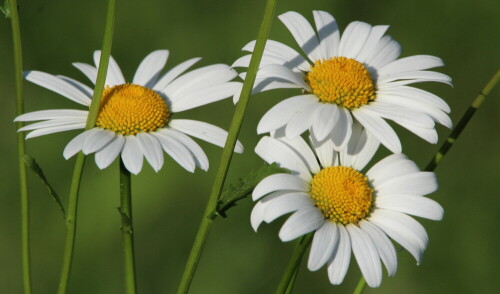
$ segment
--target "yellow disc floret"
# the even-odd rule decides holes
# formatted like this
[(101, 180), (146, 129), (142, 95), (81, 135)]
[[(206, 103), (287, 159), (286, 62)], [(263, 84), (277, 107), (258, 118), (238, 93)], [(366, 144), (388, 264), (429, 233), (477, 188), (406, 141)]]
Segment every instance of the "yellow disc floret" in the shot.
[(372, 196), (373, 190), (368, 184), (367, 177), (352, 168), (340, 166), (324, 168), (315, 175), (311, 183), (311, 187), (310, 196), (326, 218), (337, 223), (348, 224), (352, 223), (356, 224), (367, 216), (372, 205)]
[(375, 99), (375, 93), (374, 84), (368, 71), (365, 66), (356, 60), (344, 57), (334, 57), (327, 60), (318, 60), (311, 67), (311, 71), (307, 74), (306, 81), (310, 86), (313, 92), (322, 102), (335, 104), (350, 109), (357, 108)]
[(127, 135), (135, 135), (142, 132), (149, 132), (154, 131), (166, 125), (170, 116), (168, 107), (164, 100), (159, 94), (152, 90), (139, 85), (129, 84), (123, 84), (112, 87), (107, 87), (103, 92), (101, 103), (96, 125), (98, 127), (112, 131), (118, 134)]

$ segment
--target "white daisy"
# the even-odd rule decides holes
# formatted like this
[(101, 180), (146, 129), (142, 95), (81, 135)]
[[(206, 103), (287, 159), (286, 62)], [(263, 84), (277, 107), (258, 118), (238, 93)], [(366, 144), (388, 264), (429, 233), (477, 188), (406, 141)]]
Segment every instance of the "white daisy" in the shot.
[(269, 163), (276, 162), (281, 166), (290, 170), (291, 174), (274, 174), (265, 178), (254, 188), (253, 199), (258, 201), (251, 214), (251, 225), (256, 230), (262, 222), (268, 223), (285, 214), (294, 212), (283, 225), (279, 233), (281, 241), (289, 241), (314, 231), (313, 239), (308, 261), (308, 268), (314, 272), (327, 263), (329, 281), (333, 284), (339, 284), (344, 280), (349, 264), (352, 250), (362, 273), (370, 287), (378, 287), (382, 279), (381, 259), (387, 269), (389, 276), (393, 276), (397, 268), (397, 256), (394, 246), (389, 238), (401, 244), (420, 263), (428, 243), (428, 236), (424, 228), (408, 214), (433, 220), (442, 220), (443, 208), (435, 201), (423, 196), (437, 190), (437, 181), (434, 173), (420, 171), (415, 163), (401, 153), (391, 155), (380, 161), (365, 173), (361, 172), (378, 148), (379, 142), (368, 132), (355, 122), (353, 126), (353, 135), (346, 149), (339, 153), (335, 152), (331, 139), (322, 145), (312, 139), (313, 152), (306, 142), (299, 136), (294, 139), (263, 137), (255, 149), (256, 153)]
[[(348, 142), (352, 132), (353, 117), (391, 151), (395, 153), (401, 152), (401, 144), (397, 135), (384, 119), (392, 120), (430, 143), (437, 143), (438, 137), (435, 127), (435, 121), (449, 128), (453, 125), (448, 115), (450, 108), (442, 99), (429, 92), (408, 86), (410, 84), (431, 81), (451, 84), (451, 79), (447, 75), (426, 70), (443, 65), (442, 59), (433, 56), (419, 55), (397, 59), (401, 51), (401, 46), (388, 35), (384, 35), (389, 26), (384, 25), (374, 26), (358, 21), (349, 24), (341, 37), (336, 21), (329, 13), (322, 11), (313, 11), (316, 31), (303, 16), (295, 12), (288, 12), (279, 16), (295, 39), (307, 58), (288, 46), (272, 40), (267, 41), (253, 91), (257, 92), (279, 88), (303, 88), (303, 94), (289, 98), (277, 104), (264, 115), (257, 128), (259, 134), (273, 131), (283, 127), (288, 138), (294, 138), (309, 129), (314, 137), (321, 141), (328, 137), (332, 138), (336, 150), (342, 150)], [(250, 54), (238, 59), (232, 67), (249, 67)], [(242, 49), (252, 52), (256, 41), (252, 41)]]
[[(105, 89), (102, 96), (100, 109), (95, 127), (78, 135), (68, 143), (63, 154), (66, 160), (81, 151), (85, 154), (95, 153), (95, 160), (98, 167), (102, 169), (110, 165), (120, 153), (127, 170), (134, 174), (141, 172), (144, 156), (155, 171), (159, 171), (164, 163), (163, 150), (188, 171), (193, 172), (196, 166), (204, 170), (208, 169), (209, 165), (207, 157), (199, 145), (188, 136), (192, 136), (222, 147), (225, 143), (227, 132), (216, 126), (200, 121), (184, 119), (174, 119), (174, 114), (233, 96), (241, 90), (242, 83), (231, 81), (238, 74), (227, 65), (217, 64), (204, 67), (182, 74), (201, 58), (194, 58), (181, 63), (170, 70), (160, 77), (160, 73), (165, 65), (169, 54), (169, 50), (157, 50), (146, 56), (139, 66), (131, 83), (126, 82), (116, 61), (110, 57)], [(23, 127), (19, 131), (30, 131), (26, 139), (53, 133), (84, 128), (87, 120), (88, 110), (61, 109), (36, 111), (18, 116), (14, 121), (43, 121)], [(90, 107), (93, 89), (78, 81), (64, 76), (57, 76), (37, 71), (29, 71), (24, 74), (26, 79), (61, 95), (84, 106)], [(95, 51), (94, 56), (95, 66), (82, 63), (73, 63), (75, 67), (81, 71), (95, 84), (100, 57), (100, 51)], [(235, 151), (242, 153), (243, 147), (238, 141)]]

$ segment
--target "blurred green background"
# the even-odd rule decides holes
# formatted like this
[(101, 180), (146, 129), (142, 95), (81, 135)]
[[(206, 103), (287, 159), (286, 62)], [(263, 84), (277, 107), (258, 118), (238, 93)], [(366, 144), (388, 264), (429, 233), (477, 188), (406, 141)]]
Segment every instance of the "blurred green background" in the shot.
[[(394, 278), (385, 277), (379, 289), (367, 289), (366, 293), (494, 293), (498, 288), (500, 256), (499, 252), (500, 164), (500, 89), (496, 88), (437, 170), (441, 189), (432, 195), (445, 209), (444, 221), (438, 222), (420, 220), (430, 233), (430, 244), (420, 267), (407, 252), (400, 252), (398, 272)], [(389, 33), (404, 46), (402, 56), (428, 54), (442, 57), (447, 66), (438, 70), (453, 77), (454, 87), (431, 84), (419, 85), (445, 98), (452, 108), (451, 118), (456, 123), (478, 92), (499, 66), (500, 1), (487, 0), (465, 1), (418, 1), (294, 0), (278, 1), (277, 15), (293, 9), (312, 20), (312, 9), (326, 10), (333, 14), (343, 30), (350, 21), (360, 20), (373, 24), (390, 24)], [(116, 28), (112, 52), (127, 78), (131, 79), (141, 59), (153, 49), (170, 49), (168, 68), (196, 55), (205, 58), (198, 66), (219, 63), (230, 64), (242, 54), (240, 48), (255, 37), (262, 17), (265, 1), (222, 0), (216, 1), (118, 1)], [(174, 293), (178, 283), (201, 217), (222, 149), (199, 141), (210, 159), (211, 169), (207, 172), (188, 173), (167, 157), (162, 171), (157, 174), (147, 165), (138, 176), (133, 177), (133, 190), (138, 286), (140, 293)], [(253, 232), (248, 221), (253, 203), (247, 198), (230, 210), (228, 219), (217, 219), (190, 293), (273, 293), (294, 244), (281, 242), (277, 235), (284, 218)], [(107, 1), (98, 0), (78, 1), (35, 1), (19, 0), (25, 68), (65, 75), (87, 82), (86, 78), (70, 65), (73, 61), (92, 63), (92, 52), (101, 46)], [(121, 241), (118, 208), (118, 162), (103, 171), (97, 169), (92, 156), (85, 167), (79, 209), (79, 224), (70, 293), (123, 293)], [(14, 118), (14, 95), (12, 45), (9, 20), (1, 18), (0, 23), (0, 55), (2, 106), (0, 110), (0, 124), (4, 130), (0, 145), (0, 293), (21, 293), (20, 222)], [(32, 259), (34, 293), (54, 293), (57, 287), (63, 247), (64, 223), (56, 207), (37, 178), (30, 172)], [(79, 132), (73, 131), (28, 140), (28, 150), (42, 166), (47, 176), (66, 203), (74, 160), (65, 160), (62, 156), (64, 145)], [(235, 155), (228, 179), (229, 184), (263, 163), (252, 151), (258, 140), (255, 131), (258, 119), (274, 104), (296, 92), (287, 90), (269, 92), (252, 97), (240, 137), (246, 148), (244, 155)], [(353, 258), (347, 278), (340, 287), (329, 285), (325, 268), (312, 273), (302, 267), (294, 293), (351, 293), (359, 277), (359, 270)], [(76, 107), (72, 102), (33, 84), (25, 83), (26, 111)], [(227, 129), (234, 108), (229, 100), (178, 115), (210, 122)], [(437, 149), (403, 129), (395, 127), (402, 138), (404, 151), (423, 168)], [(286, 28), (276, 18), (271, 33), (271, 38), (297, 47)], [(450, 131), (439, 125), (440, 144)], [(376, 154), (379, 158), (388, 154), (385, 149)]]

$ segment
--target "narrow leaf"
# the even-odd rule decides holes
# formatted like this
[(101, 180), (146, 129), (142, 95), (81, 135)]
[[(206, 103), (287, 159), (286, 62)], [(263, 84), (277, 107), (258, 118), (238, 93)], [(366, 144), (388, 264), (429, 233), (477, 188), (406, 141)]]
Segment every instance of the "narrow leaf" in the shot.
[(49, 194), (56, 203), (63, 216), (64, 220), (66, 215), (64, 207), (58, 195), (48, 181), (41, 168), (34, 158), (32, 156), (25, 154), (23, 158), (28, 168), (34, 172), (40, 179), (47, 189)]
[(229, 188), (225, 189), (222, 193), (219, 201), (217, 205), (216, 211), (212, 217), (219, 215), (226, 218), (226, 211), (230, 208), (236, 205), (236, 202), (246, 197), (251, 194), (255, 187), (261, 180), (270, 175), (278, 173), (289, 173), (289, 170), (281, 168), (275, 163), (270, 164), (265, 164), (257, 170), (250, 172), (246, 177), (240, 178), (237, 184), (230, 184)]
[(11, 17), (11, 13), (9, 0), (5, 0), (4, 2), (4, 6), (0, 6), (0, 10), (4, 15), (6, 18), (10, 18)]

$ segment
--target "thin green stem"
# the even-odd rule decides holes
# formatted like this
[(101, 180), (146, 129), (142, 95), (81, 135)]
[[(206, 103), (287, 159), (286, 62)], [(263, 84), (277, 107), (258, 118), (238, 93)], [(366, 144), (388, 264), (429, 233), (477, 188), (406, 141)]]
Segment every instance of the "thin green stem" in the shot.
[(479, 108), (491, 91), (500, 80), (500, 70), (498, 70), (493, 76), (483, 89), (479, 93), (470, 106), (466, 112), (462, 117), (447, 139), (433, 158), (427, 166), (425, 170), (428, 171), (432, 171), (436, 168), (438, 164), (446, 154), (458, 138), (461, 133), (465, 128), (476, 111)]
[[(68, 203), (68, 211), (66, 217), (66, 233), (63, 260), (58, 290), (57, 294), (65, 294), (67, 291), (71, 268), (73, 257), (74, 247), (76, 234), (78, 197), (82, 172), (85, 161), (85, 156), (80, 151), (75, 162)], [(115, 0), (109, 0), (103, 44), (102, 52), (100, 60), (96, 83), (94, 90), (93, 97), (86, 124), (85, 131), (94, 127), (105, 82), (111, 49), (115, 15)]]
[[(28, 294), (32, 292), (31, 285), (30, 250), (29, 221), (29, 200), (28, 193), (27, 170), (24, 160), (24, 156), (26, 153), (26, 144), (24, 138), (24, 131), (17, 133), (17, 145), (18, 157), (21, 211), (21, 221), (22, 265), (24, 293)], [(16, 95), (16, 117), (24, 113), (23, 88), (22, 57), (22, 52), (21, 37), (18, 13), (17, 4), (17, 0), (9, 0), (12, 31), (14, 59), (14, 67)], [(17, 129), (20, 129), (25, 124), (22, 122), (16, 122)]]
[(187, 293), (189, 289), (209, 232), (214, 219), (213, 217), (216, 213), (216, 208), (233, 154), (233, 152), (242, 123), (253, 87), (256, 75), (275, 13), (276, 0), (267, 0), (263, 20), (261, 24), (248, 70), (243, 86), (241, 95), (236, 107), (230, 127), (228, 137), (223, 150), (217, 174), (205, 210), (182, 277), (177, 292), (179, 294)]
[(358, 282), (358, 283), (353, 293), (354, 294), (359, 294), (363, 293), (364, 289), (365, 289), (366, 283), (365, 279), (362, 277)]
[[(438, 152), (433, 157), (425, 169), (425, 171), (434, 171), (442, 159), (453, 145), (467, 125), (472, 117), (476, 111), (481, 105), (492, 90), (495, 86), (500, 80), (500, 70), (498, 70), (489, 81), (483, 89), (479, 93), (463, 116), (462, 117), (459, 122), (452, 131), (447, 139), (440, 148)], [(358, 284), (353, 293), (355, 294), (359, 294), (363, 293), (366, 282), (363, 276), (359, 280)]]
[(132, 208), (131, 187), (131, 175), (120, 159), (120, 201), (121, 205), (119, 211), (121, 215), (121, 227), (123, 240), (124, 260), (124, 266), (125, 288), (127, 294), (136, 294), (136, 288), (135, 264), (134, 251), (133, 228)]
[(300, 263), (304, 254), (311, 242), (314, 234), (311, 233), (304, 236), (297, 242), (287, 265), (283, 274), (280, 282), (277, 289), (276, 294), (290, 293), (293, 288), (293, 282), (295, 281), (294, 274), (296, 277)]

